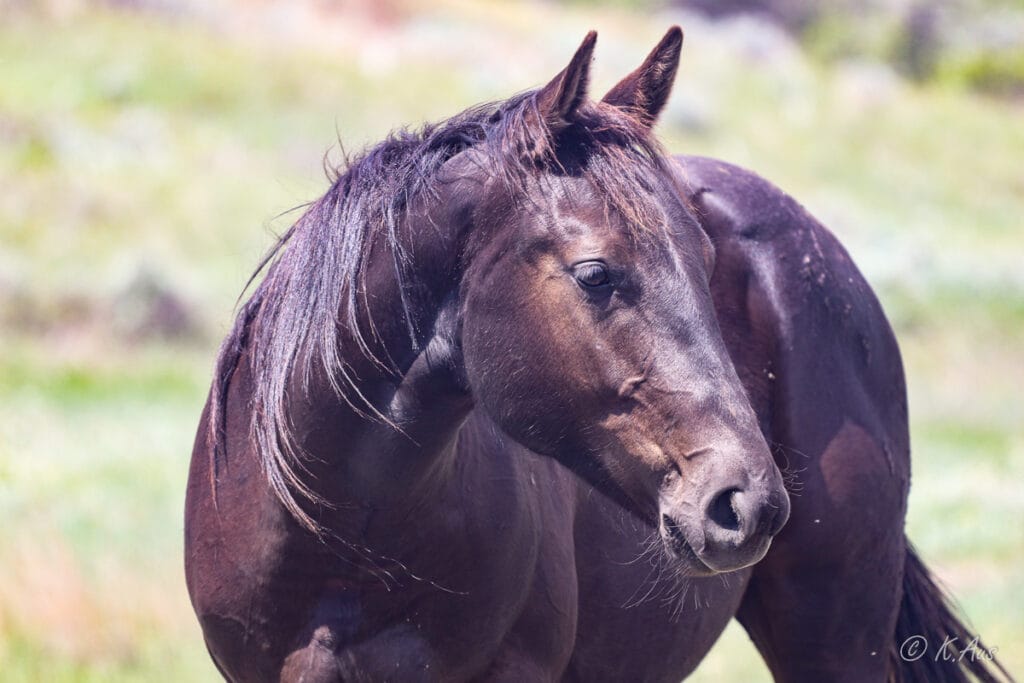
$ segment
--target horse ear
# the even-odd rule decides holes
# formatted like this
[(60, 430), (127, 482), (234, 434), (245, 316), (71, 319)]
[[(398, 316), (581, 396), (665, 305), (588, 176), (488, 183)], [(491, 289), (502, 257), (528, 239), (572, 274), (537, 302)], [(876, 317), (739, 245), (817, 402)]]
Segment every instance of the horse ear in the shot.
[(683, 32), (679, 26), (673, 26), (650, 53), (640, 67), (628, 75), (608, 92), (603, 99), (604, 102), (625, 110), (648, 128), (652, 127), (668, 100), (678, 67), (683, 39)]
[(537, 99), (538, 110), (542, 118), (551, 129), (556, 130), (565, 126), (570, 122), (575, 111), (586, 97), (589, 78), (589, 71), (597, 36), (596, 31), (590, 31), (585, 37), (568, 65), (545, 86), (538, 92)]

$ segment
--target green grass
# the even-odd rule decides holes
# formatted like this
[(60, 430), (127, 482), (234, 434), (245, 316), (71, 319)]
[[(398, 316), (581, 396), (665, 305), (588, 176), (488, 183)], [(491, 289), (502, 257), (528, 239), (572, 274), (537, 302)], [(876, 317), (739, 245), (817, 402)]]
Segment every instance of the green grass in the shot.
[[(0, 670), (5, 681), (216, 680), (191, 613), (182, 579), (181, 516), (187, 460), (217, 346), (248, 271), (289, 217), (274, 217), (325, 190), (320, 158), (339, 136), (350, 150), (378, 139), (394, 126), (434, 119), (541, 82), (558, 70), (587, 28), (601, 29), (594, 91), (599, 93), (638, 62), (672, 19), (621, 8), (450, 1), (405, 14), (397, 25), (381, 27), (357, 16), (306, 34), (91, 9), (63, 21), (31, 12), (0, 17), (0, 509)], [(660, 131), (672, 150), (714, 155), (753, 168), (795, 195), (839, 234), (880, 294), (901, 339), (909, 379), (915, 459), (908, 526), (911, 537), (1012, 671), (1024, 672), (1024, 535), (1018, 522), (1024, 518), (1024, 403), (1024, 279), (1020, 272), (1024, 206), (1024, 118), (1020, 108), (942, 85), (897, 87), (882, 94), (857, 91), (842, 73), (799, 60), (762, 65), (746, 61), (727, 37), (702, 24), (690, 26), (675, 100), (699, 104), (710, 113), (704, 126), (687, 126), (683, 109), (670, 110)], [(186, 304), (200, 331), (182, 342), (131, 337), (124, 332), (124, 297), (142, 272)], [(693, 678), (700, 681), (766, 681), (764, 668), (742, 631), (733, 626)], [(398, 52), (372, 51), (363, 34)]]

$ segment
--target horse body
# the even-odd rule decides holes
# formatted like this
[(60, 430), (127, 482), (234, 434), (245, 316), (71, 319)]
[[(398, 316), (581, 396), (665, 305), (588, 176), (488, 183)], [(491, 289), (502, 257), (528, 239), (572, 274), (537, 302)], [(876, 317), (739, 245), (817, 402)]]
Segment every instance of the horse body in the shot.
[[(437, 145), (456, 145), (434, 169), (412, 168), (416, 178), (432, 173), (444, 179), (411, 196), (389, 239), (371, 243), (358, 261), (364, 279), (347, 283), (354, 304), (326, 318), (339, 323), (326, 344), (342, 358), (320, 357), (293, 330), (304, 321), (268, 298), (276, 292), (296, 310), (307, 296), (332, 299), (307, 281), (292, 289), (280, 256), (226, 341), (194, 449), (186, 507), (186, 577), (208, 647), (220, 671), (231, 681), (489, 680), (678, 681), (693, 670), (734, 615), (747, 629), (778, 681), (915, 679), (892, 657), (900, 628), (936, 629), (907, 615), (948, 614), (925, 574), (904, 571), (912, 558), (903, 535), (909, 467), (905, 389), (896, 341), (871, 290), (833, 237), (787, 196), (750, 173), (712, 160), (682, 157), (663, 165), (665, 177), (635, 184), (632, 191), (657, 198), (667, 232), (631, 233), (622, 216), (652, 222), (644, 205), (613, 195), (613, 211), (594, 188), (612, 176), (576, 177), (573, 155), (557, 157), (556, 173), (529, 185), (488, 184), (479, 173), (488, 163), (467, 138), (511, 115), (547, 118), (551, 140), (580, 128), (573, 116), (597, 116), (601, 132), (619, 125), (615, 107), (627, 112), (642, 135), (668, 97), (682, 37), (676, 30), (593, 111), (582, 103), (593, 39), (589, 37), (568, 68), (517, 110), (498, 110), (443, 132)], [(307, 454), (293, 470), (268, 457), (267, 433), (283, 454)], [(258, 431), (280, 403), (288, 406), (286, 420), (267, 432)], [(268, 344), (283, 335), (297, 351), (268, 356)], [(391, 161), (351, 170), (381, 179)], [(346, 206), (327, 202), (315, 210), (334, 217)], [(946, 666), (937, 679), (959, 681), (963, 675)], [(615, 271), (627, 262), (643, 266), (632, 274)], [(780, 471), (788, 473), (789, 498), (782, 494)], [(293, 242), (316, 228), (299, 224)], [(626, 134), (626, 147), (646, 144)]]
[[(204, 625), (212, 643), (264, 638), (267, 658), (216, 656), (234, 680), (266, 679), (290, 655), (286, 668), (354, 672), (366, 679), (432, 677), (431, 668), (446, 680), (480, 675), (519, 680), (564, 677), (577, 680), (678, 680), (694, 669), (735, 613), (765, 627), (764, 643), (778, 639), (769, 620), (805, 602), (817, 628), (807, 629), (807, 615), (795, 612), (790, 646), (802, 652), (781, 654), (782, 662), (813, 663), (815, 653), (826, 654), (852, 681), (883, 677), (898, 597), (908, 459), (905, 407), (899, 353), (884, 317), (859, 273), (831, 236), (784, 194), (748, 172), (713, 160), (681, 157), (676, 160), (717, 254), (711, 286), (722, 335), (781, 468), (795, 473), (800, 485), (791, 520), (761, 564), (718, 577), (681, 579), (647, 551), (655, 530), (560, 465), (509, 440), (482, 411), (468, 412), (451, 455), (452, 476), (439, 478), (443, 491), (432, 490), (427, 502), (401, 509), (399, 518), (360, 519), (364, 543), (416, 570), (385, 564), (388, 579), (352, 573), (352, 568), (319, 542), (308, 542), (262, 480), (244, 438), (229, 446), (230, 475), (240, 486), (223, 486), (215, 513), (203, 456), (194, 460), (192, 499), (205, 501), (194, 513), (253, 525), (248, 531), (232, 528), (215, 537), (218, 544), (235, 544), (195, 556), (220, 558), (220, 568), (193, 567), (191, 576), (213, 576), (233, 587), (238, 604), (211, 608)], [(881, 624), (856, 627), (879, 637), (868, 649), (868, 671), (834, 658), (835, 644), (853, 642), (863, 634), (838, 632), (830, 644), (819, 630), (829, 607), (842, 623), (850, 612), (842, 596), (795, 596), (765, 584), (792, 580), (766, 571), (780, 566), (787, 573), (803, 559), (820, 578), (843, 570), (872, 584), (850, 594), (861, 613), (875, 595)], [(864, 471), (861, 482), (839, 483), (862, 509), (823, 510), (825, 485), (824, 453), (842, 469), (833, 479)], [(858, 549), (874, 566), (867, 572), (845, 551), (857, 530), (889, 547), (889, 559), (875, 549)], [(241, 405), (252, 392), (246, 362), (239, 362), (228, 403)], [(848, 321), (835, 327), (800, 313), (809, 305)], [(423, 618), (416, 633), (404, 625), (410, 603)], [(236, 578), (224, 580), (225, 566), (251, 566), (252, 584), (238, 568)], [(228, 433), (245, 434), (243, 418), (230, 412)], [(836, 279), (855, 289), (857, 296), (841, 299), (835, 290)], [(252, 548), (249, 539), (266, 536), (275, 528), (277, 541)], [(454, 643), (454, 653), (436, 653), (436, 642)], [(249, 511), (253, 500), (261, 500), (265, 511), (256, 517)], [(845, 339), (825, 339), (825, 329), (839, 330)], [(346, 439), (346, 426), (324, 439)], [(896, 406), (889, 417), (875, 414), (883, 406)], [(831, 281), (827, 290), (816, 280), (823, 272)], [(862, 377), (868, 368), (879, 368), (869, 383)], [(863, 525), (865, 513), (882, 523)], [(236, 613), (234, 621), (212, 612)], [(870, 426), (851, 432), (850, 423)], [(267, 612), (253, 612), (254, 600)]]

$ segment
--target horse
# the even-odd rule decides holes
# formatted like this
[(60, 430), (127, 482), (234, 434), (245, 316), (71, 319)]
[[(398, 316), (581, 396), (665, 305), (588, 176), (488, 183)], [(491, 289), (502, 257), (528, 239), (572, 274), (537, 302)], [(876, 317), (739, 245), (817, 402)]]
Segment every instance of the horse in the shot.
[(907, 637), (954, 638), (951, 654), (962, 653), (972, 638), (903, 535), (910, 470), (907, 407), (899, 347), (876, 298), (838, 241), (790, 197), (750, 172), (712, 159), (667, 155), (652, 132), (675, 80), (684, 36), (674, 26), (641, 64), (598, 101), (587, 94), (596, 33), (588, 34), (566, 67), (544, 86), (413, 131), (400, 130), (346, 163), (259, 265), (249, 284), (265, 272), (223, 343), (195, 441), (185, 499), (185, 565), (188, 590), (212, 661), (229, 681), (678, 681), (694, 670), (733, 616), (745, 627), (777, 681), (991, 681), (1006, 672), (973, 656), (947, 662), (899, 657)]

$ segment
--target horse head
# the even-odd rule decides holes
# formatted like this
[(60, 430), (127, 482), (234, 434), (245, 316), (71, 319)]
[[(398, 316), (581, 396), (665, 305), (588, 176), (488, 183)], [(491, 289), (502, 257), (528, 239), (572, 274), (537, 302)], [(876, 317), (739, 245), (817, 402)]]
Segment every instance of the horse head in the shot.
[[(789, 501), (782, 480), (721, 337), (708, 285), (714, 264), (714, 248), (680, 192), (675, 172), (650, 132), (668, 98), (679, 60), (683, 32), (673, 27), (642, 64), (598, 102), (587, 99), (589, 67), (596, 36), (589, 33), (567, 67), (528, 98), (496, 112), (500, 143), (487, 164), (474, 149), (451, 161), (458, 177), (472, 177), (487, 168), (469, 207), (460, 213), (473, 223), (462, 258), (465, 264), (457, 299), (457, 350), (473, 400), (512, 438), (531, 449), (554, 457), (658, 527), (667, 549), (697, 574), (733, 570), (758, 561), (788, 517)], [(512, 173), (500, 165), (518, 164)]]

